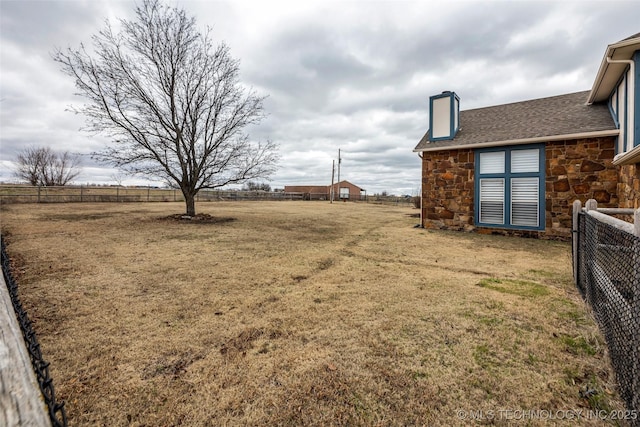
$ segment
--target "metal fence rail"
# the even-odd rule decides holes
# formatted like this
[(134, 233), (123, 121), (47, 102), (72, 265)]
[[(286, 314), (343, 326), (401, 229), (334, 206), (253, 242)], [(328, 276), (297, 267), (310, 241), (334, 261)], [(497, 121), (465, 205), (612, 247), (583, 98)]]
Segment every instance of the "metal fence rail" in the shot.
[(10, 261), (6, 251), (4, 239), (0, 237), (0, 248), (2, 269), (3, 275), (9, 294), (31, 362), (41, 392), (45, 403), (48, 409), (48, 413), (51, 423), (55, 427), (60, 427), (67, 426), (66, 411), (65, 413), (64, 403), (56, 400), (54, 387), (49, 372), (49, 363), (44, 360), (40, 348), (38, 341), (27, 314), (19, 301), (18, 294), (17, 284), (10, 270)]
[[(619, 388), (620, 395), (625, 402), (628, 410), (640, 411), (640, 235), (636, 235), (637, 225), (611, 217), (597, 210), (597, 205), (590, 202), (586, 210), (582, 209), (578, 201), (574, 206), (574, 218), (573, 261), (576, 286), (586, 303), (590, 306), (606, 340)], [(640, 211), (607, 209), (606, 213), (622, 215), (633, 214), (640, 219)], [(632, 425), (640, 426), (640, 420), (631, 420)]]

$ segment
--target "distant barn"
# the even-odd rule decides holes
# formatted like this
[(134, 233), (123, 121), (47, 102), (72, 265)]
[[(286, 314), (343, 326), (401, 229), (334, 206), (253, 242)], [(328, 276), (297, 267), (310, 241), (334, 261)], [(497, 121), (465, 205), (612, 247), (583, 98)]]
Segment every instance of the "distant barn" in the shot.
[[(284, 193), (297, 193), (301, 194), (304, 200), (330, 200), (331, 196), (331, 185), (320, 186), (316, 185), (303, 185), (299, 186), (295, 185), (285, 186)], [(345, 180), (338, 183), (334, 184), (334, 200), (355, 201), (364, 200), (366, 196), (366, 190), (363, 189)]]

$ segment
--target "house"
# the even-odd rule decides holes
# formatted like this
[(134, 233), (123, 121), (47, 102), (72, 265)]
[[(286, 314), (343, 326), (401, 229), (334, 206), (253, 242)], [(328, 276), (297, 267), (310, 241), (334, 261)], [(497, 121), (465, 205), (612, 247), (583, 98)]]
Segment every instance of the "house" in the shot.
[(600, 206), (638, 208), (640, 204), (640, 33), (607, 47), (591, 90), (476, 109), (460, 111), (461, 99), (453, 92), (444, 92), (429, 98), (429, 128), (414, 150), (422, 159), (422, 223), (424, 227), (548, 238), (567, 238), (571, 236), (572, 201), (595, 199)]
[[(301, 193), (304, 200), (331, 200), (331, 185), (327, 185), (325, 186), (284, 186), (284, 193)], [(345, 201), (349, 200), (354, 201), (364, 200), (366, 192), (367, 191), (345, 180), (343, 180), (334, 184), (334, 201), (339, 199)]]

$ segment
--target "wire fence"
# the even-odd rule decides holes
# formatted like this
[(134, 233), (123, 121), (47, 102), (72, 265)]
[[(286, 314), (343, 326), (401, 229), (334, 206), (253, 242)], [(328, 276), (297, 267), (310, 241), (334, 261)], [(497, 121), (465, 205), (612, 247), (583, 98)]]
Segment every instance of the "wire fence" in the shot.
[(29, 318), (19, 301), (17, 284), (11, 272), (9, 256), (7, 256), (4, 238), (0, 238), (0, 243), (1, 261), (3, 274), (11, 300), (34, 371), (45, 403), (48, 409), (48, 414), (53, 427), (67, 427), (66, 412), (64, 406), (64, 402), (56, 400), (54, 387), (52, 379), (49, 373), (49, 363), (45, 361), (42, 355), (38, 341)]
[[(180, 190), (171, 188), (111, 186), (66, 186), (60, 187), (13, 185), (0, 185), (0, 203), (8, 204), (17, 203), (49, 203), (92, 202), (183, 202), (184, 198)], [(297, 200), (330, 201), (330, 193), (316, 193), (269, 191), (217, 190), (205, 189), (198, 192), (195, 202), (222, 201), (276, 201)], [(398, 205), (410, 205), (415, 202), (414, 198), (402, 196), (379, 195), (352, 195), (348, 198), (340, 198), (336, 196), (334, 202), (361, 202)]]
[[(640, 412), (640, 236), (635, 235), (633, 224), (618, 220), (596, 210), (584, 211), (580, 208), (574, 215), (574, 272), (578, 289), (583, 298), (590, 307), (605, 337), (618, 384), (620, 395), (625, 402), (628, 410)], [(630, 420), (633, 426), (640, 426), (640, 420)]]
[[(185, 200), (179, 189), (152, 187), (100, 186), (64, 186), (54, 187), (48, 186), (2, 185), (0, 189), (0, 203), (43, 203), (96, 202), (180, 202)], [(278, 192), (252, 191), (206, 190), (201, 190), (196, 197), (196, 201), (253, 200), (292, 200), (301, 199), (301, 195)]]

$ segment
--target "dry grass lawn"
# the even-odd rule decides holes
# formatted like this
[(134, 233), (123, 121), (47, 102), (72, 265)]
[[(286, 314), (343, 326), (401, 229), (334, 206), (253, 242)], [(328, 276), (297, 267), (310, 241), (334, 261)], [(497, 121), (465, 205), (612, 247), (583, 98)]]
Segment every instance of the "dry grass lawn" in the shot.
[[(569, 243), (415, 229), (417, 209), (350, 203), (302, 202), (215, 202), (198, 204), (197, 209), (222, 220), (214, 223), (182, 222), (163, 219), (184, 209), (183, 203), (3, 205), (2, 226), (15, 267), (21, 298), (33, 321), (60, 398), (66, 401), (70, 425), (136, 426), (217, 425), (467, 425), (475, 422), (460, 411), (621, 409), (602, 337), (572, 284)], [(515, 422), (504, 417), (478, 422), (505, 425)], [(547, 420), (534, 420), (519, 425), (548, 425)], [(582, 419), (580, 424), (601, 425), (598, 419)], [(575, 425), (576, 420), (559, 420), (557, 425)]]

